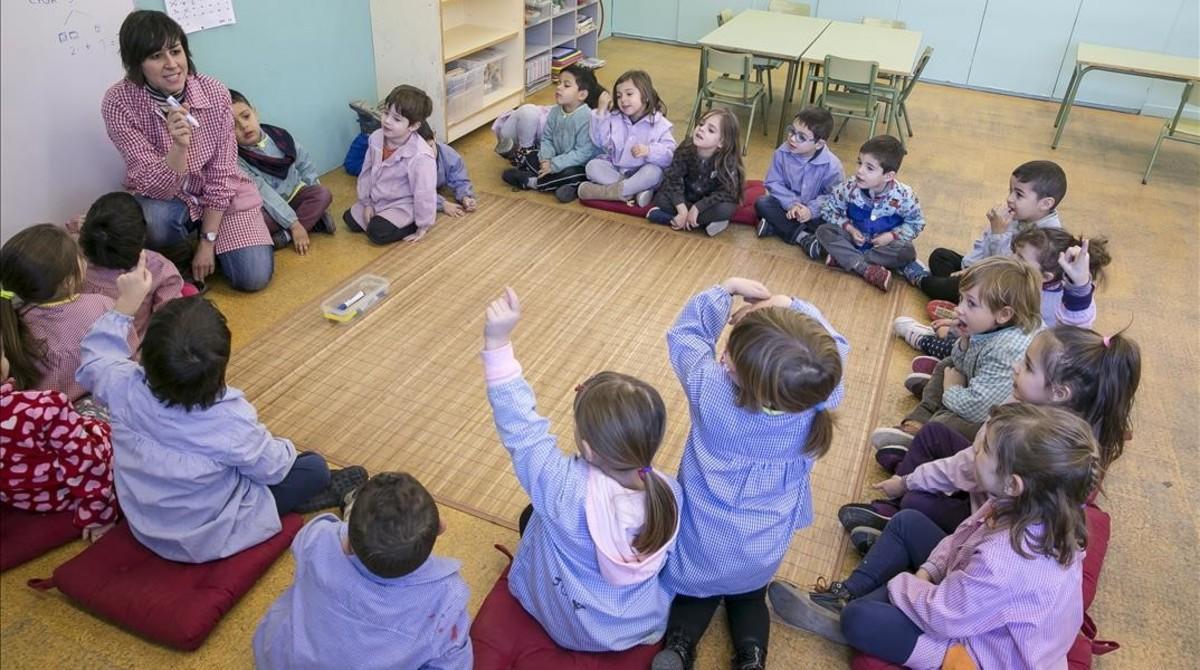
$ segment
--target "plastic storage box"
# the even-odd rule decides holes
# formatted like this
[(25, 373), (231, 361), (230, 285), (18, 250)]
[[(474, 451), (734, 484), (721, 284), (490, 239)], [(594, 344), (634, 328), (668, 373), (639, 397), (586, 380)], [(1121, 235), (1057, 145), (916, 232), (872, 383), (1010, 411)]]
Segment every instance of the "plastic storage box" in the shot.
[(365, 274), (358, 277), (329, 296), (321, 305), (323, 316), (328, 320), (340, 323), (348, 323), (360, 316), (379, 302), (386, 296), (389, 286), (389, 280), (375, 275)]
[(447, 98), (447, 115), (449, 123), (454, 123), (482, 109), (484, 92), (483, 69), (478, 63), (462, 60), (455, 60), (447, 65), (446, 74)]
[(525, 24), (529, 25), (548, 18), (553, 14), (554, 10), (552, 4), (552, 0), (525, 0)]
[(483, 94), (487, 95), (503, 88), (505, 82), (504, 69), (506, 53), (494, 48), (487, 48), (461, 58), (462, 62), (470, 63), (482, 70)]

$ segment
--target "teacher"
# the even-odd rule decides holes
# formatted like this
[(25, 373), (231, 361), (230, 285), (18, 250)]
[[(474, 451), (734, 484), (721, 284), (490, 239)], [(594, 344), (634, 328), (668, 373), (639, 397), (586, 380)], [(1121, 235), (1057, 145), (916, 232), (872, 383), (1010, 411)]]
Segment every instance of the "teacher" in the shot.
[[(119, 48), (126, 75), (105, 92), (101, 109), (108, 134), (126, 163), (124, 186), (137, 197), (147, 220), (146, 246), (170, 258), (185, 276), (200, 284), (217, 266), (235, 289), (255, 292), (267, 286), (273, 273), (273, 246), (262, 216), (262, 201), (254, 184), (239, 171), (229, 90), (217, 80), (197, 73), (184, 31), (173, 19), (159, 11), (139, 10), (127, 15), (119, 31)], [(199, 239), (193, 252), (192, 240)]]

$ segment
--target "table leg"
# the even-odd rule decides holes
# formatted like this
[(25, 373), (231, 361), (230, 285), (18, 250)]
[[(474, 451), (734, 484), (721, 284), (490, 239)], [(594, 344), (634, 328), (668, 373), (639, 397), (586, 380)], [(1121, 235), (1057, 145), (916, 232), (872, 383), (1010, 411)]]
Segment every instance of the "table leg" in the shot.
[(1057, 128), (1051, 149), (1056, 149), (1066, 125), (1071, 107), (1073, 103), (1083, 76), (1092, 68), (1088, 67), (1081, 67), (1078, 71), (1078, 75), (1073, 78), (1064, 99), (1064, 105), (1061, 119)]
[(794, 90), (796, 87), (796, 77), (797, 61), (788, 61), (787, 82), (786, 81), (785, 92), (781, 104), (779, 125), (777, 134), (776, 145), (782, 144), (785, 133), (785, 127), (790, 123), (791, 105), (794, 98)]
[(1064, 92), (1064, 97), (1057, 112), (1056, 118), (1054, 124), (1056, 128), (1059, 126), (1062, 120), (1067, 101), (1067, 95), (1079, 75), (1080, 66), (1077, 64), (1073, 70), (1067, 88)]

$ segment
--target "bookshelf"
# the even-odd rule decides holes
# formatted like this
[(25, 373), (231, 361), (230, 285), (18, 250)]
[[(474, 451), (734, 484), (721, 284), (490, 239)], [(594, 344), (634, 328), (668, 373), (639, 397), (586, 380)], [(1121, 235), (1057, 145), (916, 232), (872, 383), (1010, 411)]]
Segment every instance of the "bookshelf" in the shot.
[(524, 41), (526, 68), (525, 93), (529, 94), (551, 84), (549, 76), (552, 50), (558, 47), (567, 47), (579, 50), (585, 58), (596, 57), (600, 23), (600, 0), (523, 0), (525, 7)]

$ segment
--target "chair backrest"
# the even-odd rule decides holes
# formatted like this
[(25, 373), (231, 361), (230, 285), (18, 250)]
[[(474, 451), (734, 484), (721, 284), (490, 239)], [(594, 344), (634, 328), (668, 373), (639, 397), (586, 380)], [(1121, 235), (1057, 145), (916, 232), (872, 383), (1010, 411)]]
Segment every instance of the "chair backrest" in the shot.
[(750, 89), (752, 85), (753, 55), (748, 53), (733, 52), (725, 51), (705, 46), (702, 54), (706, 67), (705, 78), (706, 84), (715, 80), (707, 74), (712, 71), (720, 73), (718, 77), (734, 80), (740, 83), (742, 87), (742, 96), (745, 100), (750, 98)]
[(876, 105), (876, 81), (878, 74), (878, 63), (873, 61), (865, 61), (842, 58), (828, 54), (825, 58), (821, 74), (822, 89), (817, 105), (823, 105), (825, 96), (835, 87), (853, 88), (853, 92), (862, 95), (864, 112), (870, 113)]
[(770, 0), (768, 7), (768, 11), (802, 16), (811, 16), (811, 8), (809, 4), (805, 3), (792, 2), (788, 0)]
[(869, 17), (863, 16), (861, 22), (863, 25), (867, 25), (897, 29), (906, 29), (906, 22), (899, 20), (893, 20), (874, 17)]
[(719, 27), (723, 25), (734, 18), (734, 12), (730, 9), (722, 9), (717, 16), (717, 23)]
[[(1169, 131), (1168, 136), (1174, 136), (1178, 130), (1179, 123), (1189, 105), (1196, 106), (1200, 106), (1200, 83), (1192, 81), (1190, 81), (1185, 84), (1178, 109), (1168, 125)], [(1191, 133), (1184, 133), (1180, 130), (1181, 134), (1191, 135)]]
[(900, 93), (899, 102), (905, 102), (909, 94), (921, 77), (922, 74), (933, 53), (933, 46), (927, 46), (919, 58), (915, 68), (911, 77), (909, 77)]

